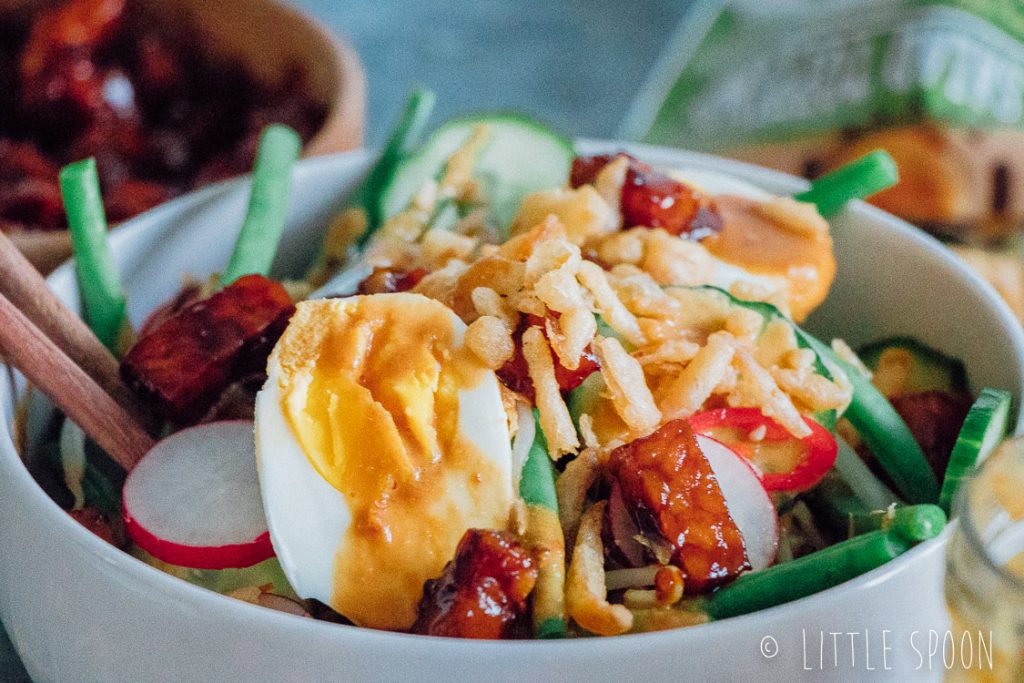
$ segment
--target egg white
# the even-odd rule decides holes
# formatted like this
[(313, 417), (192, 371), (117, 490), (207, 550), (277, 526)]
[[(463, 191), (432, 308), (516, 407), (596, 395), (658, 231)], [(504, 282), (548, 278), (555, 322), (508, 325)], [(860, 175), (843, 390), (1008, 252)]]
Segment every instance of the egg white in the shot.
[(300, 596), (330, 604), (333, 591), (335, 549), (351, 522), (352, 516), (343, 496), (313, 468), (286, 421), (283, 411), (279, 369), (273, 365), (268, 371), (268, 379), (256, 398), (255, 411), (257, 464), (264, 508), (273, 547), (289, 582)]

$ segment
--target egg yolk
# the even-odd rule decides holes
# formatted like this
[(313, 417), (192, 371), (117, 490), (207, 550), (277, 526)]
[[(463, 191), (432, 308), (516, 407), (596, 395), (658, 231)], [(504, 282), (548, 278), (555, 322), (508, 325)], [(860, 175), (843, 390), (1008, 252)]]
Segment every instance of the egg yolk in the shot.
[(477, 386), (490, 373), (456, 338), (454, 314), (443, 305), (421, 296), (391, 294), (301, 303), (272, 358), (280, 367), (282, 406), (288, 424), (314, 469), (343, 495), (353, 518), (335, 553), (333, 608), (361, 626), (404, 630), (413, 624), (424, 581), (439, 575), (468, 527), (505, 528), (510, 511), (511, 487), (508, 476), (463, 433), (459, 420), (459, 395)]

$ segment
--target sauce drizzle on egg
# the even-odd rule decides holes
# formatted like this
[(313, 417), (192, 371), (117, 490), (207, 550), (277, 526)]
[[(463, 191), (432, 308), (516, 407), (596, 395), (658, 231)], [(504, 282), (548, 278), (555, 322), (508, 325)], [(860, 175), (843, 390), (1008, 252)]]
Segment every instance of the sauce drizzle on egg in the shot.
[(282, 409), (292, 432), (315, 470), (343, 495), (353, 517), (335, 555), (333, 608), (359, 625), (387, 629), (407, 629), (413, 624), (425, 580), (439, 576), (467, 528), (506, 528), (513, 494), (509, 476), (465, 434), (472, 425), (460, 424), (459, 400), (492, 375), (461, 342), (453, 312), (441, 304), (418, 295), (390, 294), (301, 303), (272, 360), (280, 364)]

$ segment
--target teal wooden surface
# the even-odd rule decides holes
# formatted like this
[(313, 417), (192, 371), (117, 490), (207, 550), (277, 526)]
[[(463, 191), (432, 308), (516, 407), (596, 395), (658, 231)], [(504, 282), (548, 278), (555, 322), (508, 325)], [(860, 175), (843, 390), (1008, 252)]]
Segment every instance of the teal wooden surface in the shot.
[(618, 0), (475, 0), (471, 2), (436, 0), (432, 2), (305, 0), (298, 3), (339, 33), (351, 39), (363, 58), (368, 80), (367, 144), (379, 144), (408, 90), (420, 84), (438, 92), (437, 121), (472, 110), (513, 108), (530, 111), (567, 133), (578, 136), (607, 137), (614, 134), (628, 106), (672, 30), (692, 2), (688, 0), (644, 0), (635, 3)]

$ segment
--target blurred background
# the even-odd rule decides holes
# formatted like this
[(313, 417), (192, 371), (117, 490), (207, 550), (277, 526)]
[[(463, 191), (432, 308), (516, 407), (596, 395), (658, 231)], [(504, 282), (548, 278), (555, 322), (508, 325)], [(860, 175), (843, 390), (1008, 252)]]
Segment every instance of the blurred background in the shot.
[(631, 4), (614, 0), (568, 0), (562, 3), (542, 0), (476, 0), (470, 4), (455, 0), (354, 2), (350, 0), (300, 0), (296, 3), (353, 42), (363, 60), (368, 86), (366, 145), (379, 145), (409, 90), (418, 85), (432, 88), (438, 95), (434, 118), (437, 122), (459, 113), (483, 109), (525, 109), (558, 128), (580, 136), (607, 137), (615, 133), (639, 87), (692, 0), (648, 0)]

